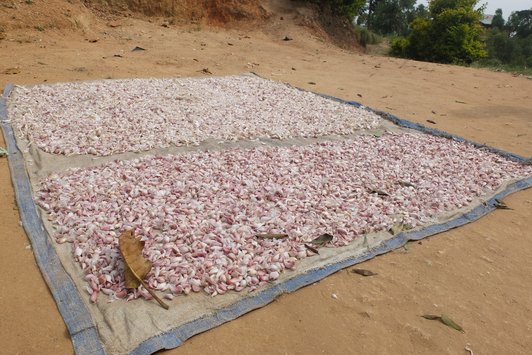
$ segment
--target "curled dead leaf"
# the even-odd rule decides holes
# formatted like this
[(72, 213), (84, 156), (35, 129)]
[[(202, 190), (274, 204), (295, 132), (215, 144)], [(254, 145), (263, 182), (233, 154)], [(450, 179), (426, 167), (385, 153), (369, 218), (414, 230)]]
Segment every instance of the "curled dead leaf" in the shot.
[(319, 251), (315, 248), (307, 244), (304, 244), (305, 248), (306, 248), (312, 252), (316, 254), (319, 254)]
[(503, 209), (512, 210), (512, 208), (511, 208), (505, 204), (505, 203), (498, 199), (495, 199), (494, 207), (497, 209)]
[(318, 246), (322, 246), (332, 241), (333, 237), (332, 235), (328, 233), (324, 233), (310, 242), (312, 244)]
[(278, 239), (287, 238), (288, 236), (288, 234), (277, 234), (274, 233), (270, 234), (257, 234), (256, 236), (257, 238), (270, 239)]
[(436, 315), (426, 314), (421, 316), (424, 318), (430, 320), (437, 320), (449, 327), (453, 328), (454, 329), (463, 333), (465, 332), (461, 326), (456, 323), (448, 316), (444, 314), (440, 315)]
[(388, 196), (390, 195), (386, 192), (381, 190), (375, 189), (371, 189), (367, 191), (369, 192), (367, 193), (373, 194), (377, 194), (379, 196)]
[(388, 230), (390, 234), (395, 235), (408, 230), (412, 229), (412, 226), (406, 224), (400, 223), (396, 223)]
[(150, 271), (152, 266), (151, 262), (145, 258), (142, 254), (145, 243), (139, 239), (136, 238), (133, 231), (124, 231), (119, 238), (119, 249), (124, 261), (125, 267), (124, 271), (125, 285), (126, 288), (136, 288), (142, 285), (163, 308), (169, 309), (169, 306), (162, 301), (146, 284), (143, 280)]
[(362, 269), (354, 268), (356, 269), (352, 269), (351, 272), (354, 273), (367, 277), (369, 276), (373, 276), (378, 275), (378, 274), (371, 271), (370, 270)]

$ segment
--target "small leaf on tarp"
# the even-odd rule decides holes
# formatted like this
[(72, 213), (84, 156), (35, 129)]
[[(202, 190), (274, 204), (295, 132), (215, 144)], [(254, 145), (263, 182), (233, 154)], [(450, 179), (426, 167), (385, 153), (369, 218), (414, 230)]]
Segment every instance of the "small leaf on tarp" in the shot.
[(0, 148), (0, 157), (4, 157), (8, 156), (8, 153), (6, 149), (1, 147)]
[(395, 235), (407, 230), (412, 229), (411, 226), (403, 224), (403, 223), (400, 222), (395, 224), (389, 229), (389, 233), (390, 233), (393, 235)]
[(367, 191), (371, 194), (377, 194), (379, 196), (389, 196), (389, 194), (381, 190), (373, 189), (371, 189)]
[(256, 236), (257, 238), (270, 239), (278, 239), (287, 238), (288, 236), (288, 234), (257, 234)]
[(456, 323), (448, 316), (444, 314), (440, 315), (442, 316), (437, 315), (425, 314), (427, 315), (422, 315), (423, 318), (430, 320), (437, 320), (449, 327), (461, 332), (465, 332), (461, 326), (460, 326)]
[(402, 186), (405, 187), (412, 187), (416, 188), (414, 187), (416, 186), (411, 183), (407, 181), (398, 181), (397, 183)]
[(497, 199), (495, 199), (494, 207), (498, 209), (503, 209), (512, 210), (512, 208), (508, 207), (505, 203)]
[(331, 234), (325, 233), (324, 233), (310, 242), (311, 244), (319, 246), (322, 246), (329, 242), (333, 239), (333, 237)]
[(125, 268), (124, 272), (125, 286), (127, 288), (136, 288), (142, 285), (154, 298), (163, 308), (167, 309), (169, 308), (147, 285), (143, 280), (150, 271), (152, 266), (150, 261), (145, 258), (142, 254), (144, 246), (144, 242), (136, 238), (133, 231), (124, 231), (119, 238), (119, 250), (124, 260)]
[(316, 254), (319, 254), (319, 251), (315, 248), (307, 244), (304, 244), (305, 248), (306, 248), (312, 252)]
[(371, 271), (370, 270), (362, 269), (354, 268), (356, 269), (352, 269), (351, 272), (354, 273), (367, 277), (369, 276), (373, 276), (378, 275), (378, 274)]

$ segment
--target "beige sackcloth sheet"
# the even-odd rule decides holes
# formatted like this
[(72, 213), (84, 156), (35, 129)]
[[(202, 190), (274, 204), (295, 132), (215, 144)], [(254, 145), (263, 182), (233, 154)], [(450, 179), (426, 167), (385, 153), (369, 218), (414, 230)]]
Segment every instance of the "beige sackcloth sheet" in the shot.
[[(73, 258), (71, 243), (60, 244), (52, 242), (66, 272), (70, 275), (91, 315), (103, 343), (105, 350), (108, 354), (128, 354), (144, 341), (192, 321), (208, 316), (245, 298), (253, 298), (262, 290), (324, 266), (364, 254), (370, 249), (375, 248), (393, 236), (387, 232), (380, 232), (359, 237), (348, 246), (335, 248), (320, 248), (320, 254), (298, 261), (295, 270), (285, 270), (275, 282), (251, 292), (246, 290), (239, 292), (233, 291), (214, 297), (201, 293), (177, 296), (172, 301), (164, 300), (171, 307), (166, 311), (154, 301), (147, 301), (141, 298), (133, 301), (118, 300), (113, 302), (108, 302), (108, 298), (102, 294), (94, 304), (90, 302), (89, 295), (84, 288), (87, 284), (83, 277), (82, 269)], [(318, 138), (298, 138), (283, 140), (264, 138), (254, 140), (230, 142), (206, 141), (197, 146), (172, 147), (160, 149), (154, 149), (139, 153), (125, 153), (102, 157), (87, 155), (67, 156), (44, 153), (15, 132), (18, 146), (22, 151), (34, 194), (39, 188), (39, 181), (52, 173), (60, 173), (72, 168), (95, 167), (114, 160), (128, 160), (150, 155), (182, 154), (193, 151), (220, 150), (232, 148), (247, 148), (269, 146), (282, 146), (305, 145), (323, 141), (336, 141), (347, 140), (361, 134), (373, 134), (386, 132), (407, 132), (421, 135), (425, 133), (399, 127), (383, 119), (379, 127), (368, 131), (362, 130), (353, 135), (341, 136), (326, 136)], [(446, 222), (472, 209), (506, 188), (512, 181), (508, 181), (495, 192), (481, 199), (473, 200), (469, 206), (435, 217), (432, 222), (424, 226)], [(41, 208), (37, 208), (46, 229), (48, 236), (53, 235), (53, 227), (46, 214)]]

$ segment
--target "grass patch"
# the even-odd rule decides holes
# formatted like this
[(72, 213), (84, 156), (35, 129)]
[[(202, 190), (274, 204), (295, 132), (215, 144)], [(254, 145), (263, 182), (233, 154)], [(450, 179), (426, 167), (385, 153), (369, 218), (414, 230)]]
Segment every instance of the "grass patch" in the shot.
[(378, 44), (382, 42), (382, 37), (371, 31), (363, 27), (359, 26), (355, 26), (354, 31), (356, 37), (358, 42), (364, 47), (368, 45), (373, 45)]
[(503, 64), (499, 61), (495, 59), (484, 59), (479, 61), (478, 61), (471, 64), (471, 67), (489, 69), (494, 71), (507, 72), (517, 74), (521, 74), (529, 76), (532, 76), (532, 67), (522, 66), (507, 64)]

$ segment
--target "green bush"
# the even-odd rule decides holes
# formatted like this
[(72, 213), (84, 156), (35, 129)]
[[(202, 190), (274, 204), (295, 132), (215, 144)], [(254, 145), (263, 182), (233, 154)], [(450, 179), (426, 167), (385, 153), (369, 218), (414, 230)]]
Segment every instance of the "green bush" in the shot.
[(391, 55), (404, 58), (408, 57), (408, 52), (407, 52), (409, 44), (409, 40), (407, 38), (403, 37), (396, 37), (391, 40), (390, 45), (391, 46), (390, 53)]
[(411, 31), (406, 39), (408, 43), (402, 42), (402, 53), (410, 58), (420, 60), (444, 63), (468, 64), (487, 55), (484, 44), (481, 40), (482, 28), (479, 23), (482, 13), (474, 8), (479, 0), (432, 0), (429, 6), (431, 18), (418, 17), (411, 23)]
[(373, 32), (363, 27), (357, 26), (355, 26), (354, 32), (358, 42), (364, 47), (365, 47), (369, 44), (377, 44), (381, 42), (383, 38)]

